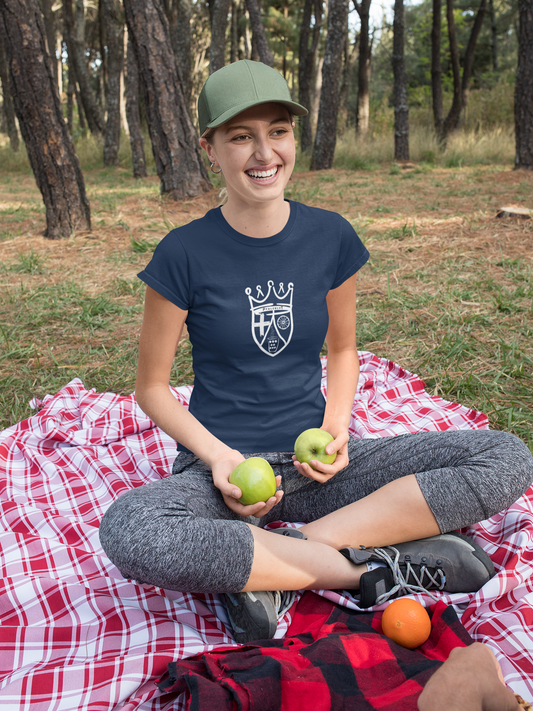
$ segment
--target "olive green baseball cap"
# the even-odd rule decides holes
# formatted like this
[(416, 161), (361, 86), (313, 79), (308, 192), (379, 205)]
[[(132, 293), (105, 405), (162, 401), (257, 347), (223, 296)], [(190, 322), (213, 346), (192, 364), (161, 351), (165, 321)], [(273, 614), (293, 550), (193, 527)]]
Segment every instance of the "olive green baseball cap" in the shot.
[(241, 112), (256, 105), (271, 102), (282, 103), (293, 115), (302, 116), (308, 113), (307, 109), (292, 100), (287, 82), (279, 72), (263, 63), (249, 60), (240, 60), (224, 67), (210, 75), (203, 86), (198, 101), (200, 136), (209, 128), (218, 127)]

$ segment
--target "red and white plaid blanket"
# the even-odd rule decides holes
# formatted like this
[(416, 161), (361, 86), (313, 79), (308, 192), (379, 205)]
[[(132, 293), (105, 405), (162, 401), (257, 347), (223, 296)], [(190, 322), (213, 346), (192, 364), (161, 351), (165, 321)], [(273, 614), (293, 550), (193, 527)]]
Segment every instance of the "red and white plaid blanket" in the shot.
[[(175, 455), (175, 443), (155, 427), (137, 406), (134, 397), (88, 391), (76, 378), (55, 395), (33, 403), (38, 414), (0, 433), (1, 578), (0, 585), (0, 703), (9, 708), (36, 711), (109, 711), (116, 709), (145, 711), (182, 710), (183, 698), (159, 691), (154, 682), (165, 674), (168, 663), (234, 643), (225, 625), (225, 609), (217, 595), (188, 595), (125, 581), (101, 550), (97, 528), (106, 508), (124, 491), (168, 475)], [(467, 530), (492, 556), (499, 574), (478, 593), (442, 596), (444, 602), (453, 605), (473, 639), (488, 643), (500, 661), (508, 685), (526, 698), (533, 698), (533, 489), (506, 511)], [(356, 437), (375, 437), (416, 431), (488, 427), (485, 415), (428, 395), (420, 379), (391, 362), (362, 351), (359, 387), (350, 428)], [(357, 610), (354, 600), (322, 590), (320, 595)], [(278, 626), (277, 638), (283, 636), (291, 622), (290, 611)], [(173, 391), (185, 405), (189, 400), (190, 386)]]

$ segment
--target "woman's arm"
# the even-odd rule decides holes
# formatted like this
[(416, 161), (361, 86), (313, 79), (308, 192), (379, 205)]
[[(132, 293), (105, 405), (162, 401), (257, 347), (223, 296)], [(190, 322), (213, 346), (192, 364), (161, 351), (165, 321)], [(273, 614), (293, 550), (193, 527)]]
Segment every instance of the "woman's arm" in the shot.
[(356, 274), (342, 284), (328, 293), (327, 302), (329, 317), (329, 324), (326, 340), (328, 349), (327, 370), (327, 399), (324, 417), (321, 428), (327, 431), (334, 437), (334, 441), (329, 444), (325, 450), (329, 453), (337, 452), (337, 458), (331, 466), (316, 461), (314, 469), (306, 464), (294, 462), (301, 474), (324, 483), (348, 464), (347, 444), (349, 439), (348, 428), (359, 375), (359, 363), (356, 344)]
[(226, 445), (212, 434), (174, 398), (169, 388), (171, 368), (188, 312), (177, 307), (150, 287), (147, 286), (143, 322), (141, 331), (136, 386), (136, 399), (143, 411), (168, 435), (192, 451), (212, 469), (214, 485), (221, 491), (228, 506), (242, 516), (264, 516), (280, 499), (283, 492), (279, 492), (263, 507), (261, 503), (251, 506), (242, 506), (236, 499), (242, 495), (239, 489), (228, 482), (230, 473), (244, 458), (242, 454)]

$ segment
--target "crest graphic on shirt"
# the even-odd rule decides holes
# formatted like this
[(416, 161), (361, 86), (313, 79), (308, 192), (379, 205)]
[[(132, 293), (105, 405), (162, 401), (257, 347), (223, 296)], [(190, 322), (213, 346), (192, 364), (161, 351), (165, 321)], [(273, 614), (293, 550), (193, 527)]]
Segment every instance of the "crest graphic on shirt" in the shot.
[(270, 356), (275, 356), (283, 351), (290, 341), (293, 333), (293, 319), (292, 308), (293, 286), (292, 281), (285, 289), (283, 282), (279, 283), (277, 290), (273, 281), (269, 281), (267, 295), (263, 293), (261, 286), (256, 286), (257, 296), (252, 296), (252, 290), (249, 286), (245, 290), (250, 303), (252, 335), (257, 346), (265, 353)]

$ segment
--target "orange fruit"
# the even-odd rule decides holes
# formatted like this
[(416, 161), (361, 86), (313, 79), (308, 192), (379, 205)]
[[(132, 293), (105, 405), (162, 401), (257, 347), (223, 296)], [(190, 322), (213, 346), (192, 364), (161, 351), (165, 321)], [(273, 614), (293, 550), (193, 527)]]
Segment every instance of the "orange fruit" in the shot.
[(431, 630), (431, 620), (424, 606), (411, 598), (400, 598), (395, 600), (384, 610), (382, 618), (382, 630), (384, 634), (398, 644), (409, 649), (413, 649), (424, 643), (429, 637)]

